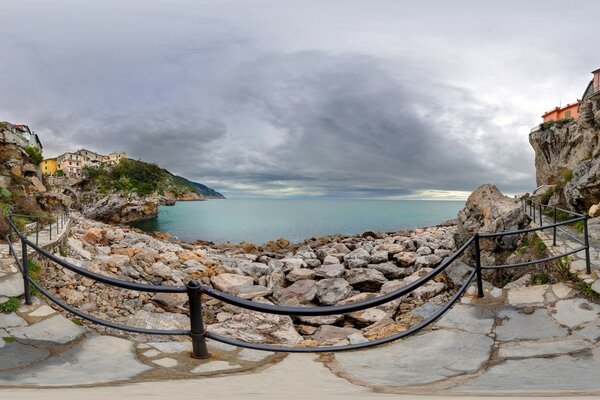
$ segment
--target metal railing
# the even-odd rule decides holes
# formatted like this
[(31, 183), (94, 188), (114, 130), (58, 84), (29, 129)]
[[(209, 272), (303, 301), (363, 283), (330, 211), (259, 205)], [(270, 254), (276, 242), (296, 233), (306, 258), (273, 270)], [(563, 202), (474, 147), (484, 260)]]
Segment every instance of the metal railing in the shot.
[[(472, 236), (453, 254), (447, 258), (426, 275), (411, 283), (390, 293), (366, 300), (343, 305), (316, 307), (302, 307), (266, 304), (243, 299), (220, 291), (191, 279), (186, 286), (173, 286), (142, 284), (109, 277), (76, 266), (45, 250), (17, 230), (10, 216), (6, 217), (8, 222), (21, 241), (22, 253), (21, 261), (15, 254), (16, 264), (24, 276), (26, 304), (31, 304), (30, 284), (55, 304), (80, 318), (111, 328), (130, 332), (155, 335), (189, 335), (192, 341), (192, 358), (206, 358), (210, 356), (206, 343), (207, 338), (232, 345), (259, 350), (296, 353), (345, 351), (371, 347), (394, 341), (411, 335), (426, 327), (439, 318), (457, 302), (475, 278), (478, 297), (484, 297), (482, 271), (486, 269), (517, 268), (547, 262), (579, 251), (586, 250), (587, 265), (589, 270), (589, 244), (586, 237), (582, 248), (566, 252), (557, 256), (514, 264), (485, 266), (481, 266), (481, 240), (552, 229), (581, 220), (585, 221), (587, 234), (587, 217), (564, 210), (576, 216), (566, 221), (556, 221), (552, 224), (512, 231), (497, 233), (477, 233)], [(219, 335), (206, 330), (203, 319), (201, 296), (205, 295), (229, 304), (253, 311), (288, 316), (320, 316), (344, 314), (359, 311), (378, 306), (408, 295), (429, 282), (450, 267), (452, 263), (465, 254), (472, 245), (474, 249), (474, 260), (475, 266), (447, 303), (432, 315), (406, 330), (387, 337), (362, 343), (313, 347), (299, 347), (251, 343)], [(172, 330), (139, 328), (100, 319), (82, 312), (60, 300), (30, 277), (28, 269), (28, 248), (60, 266), (90, 279), (115, 287), (143, 292), (184, 293), (188, 294), (190, 326), (189, 330)], [(523, 200), (524, 211), (534, 211), (538, 205), (528, 200)], [(8, 241), (11, 251), (13, 246), (9, 234)]]

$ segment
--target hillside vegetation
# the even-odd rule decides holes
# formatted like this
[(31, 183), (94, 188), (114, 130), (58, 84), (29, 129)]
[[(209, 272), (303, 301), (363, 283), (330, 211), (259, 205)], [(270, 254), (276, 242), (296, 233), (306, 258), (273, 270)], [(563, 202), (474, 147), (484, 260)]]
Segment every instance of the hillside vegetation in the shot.
[(153, 194), (180, 199), (200, 200), (206, 198), (224, 198), (221, 194), (209, 188), (204, 193), (195, 186), (199, 184), (174, 175), (156, 164), (130, 159), (122, 159), (118, 164), (110, 166), (102, 165), (98, 167), (84, 167), (84, 177), (102, 193), (118, 192), (135, 193), (142, 197), (149, 196)]

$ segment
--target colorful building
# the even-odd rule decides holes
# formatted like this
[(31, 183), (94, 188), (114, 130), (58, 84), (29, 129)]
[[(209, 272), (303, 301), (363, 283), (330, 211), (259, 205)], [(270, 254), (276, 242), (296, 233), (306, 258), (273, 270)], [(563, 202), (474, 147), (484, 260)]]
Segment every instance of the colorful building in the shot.
[(41, 170), (43, 175), (52, 175), (56, 174), (57, 168), (57, 159), (55, 158), (50, 158), (42, 161), (41, 166)]
[(579, 109), (580, 103), (579, 101), (569, 104), (563, 107), (557, 107), (554, 109), (545, 113), (542, 117), (544, 122), (561, 120), (562, 119), (577, 119), (579, 116)]

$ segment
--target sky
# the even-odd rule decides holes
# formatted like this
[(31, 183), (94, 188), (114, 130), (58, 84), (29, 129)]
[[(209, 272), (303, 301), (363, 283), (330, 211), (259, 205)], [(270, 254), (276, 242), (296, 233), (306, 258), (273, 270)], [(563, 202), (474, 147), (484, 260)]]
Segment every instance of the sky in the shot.
[(254, 0), (248, 1), (62, 0), (1, 0), (0, 13), (0, 120), (27, 124), (40, 136), (46, 157), (84, 148), (101, 152), (126, 151), (131, 158), (155, 162), (172, 172), (208, 185), (230, 197), (433, 199), (463, 199), (482, 183), (491, 182), (508, 194), (535, 190), (534, 155), (527, 136), (545, 111), (580, 98), (594, 70), (600, 67), (600, 43), (597, 39), (597, 21), (589, 16), (600, 14), (600, 1), (518, 0), (318, 1)]

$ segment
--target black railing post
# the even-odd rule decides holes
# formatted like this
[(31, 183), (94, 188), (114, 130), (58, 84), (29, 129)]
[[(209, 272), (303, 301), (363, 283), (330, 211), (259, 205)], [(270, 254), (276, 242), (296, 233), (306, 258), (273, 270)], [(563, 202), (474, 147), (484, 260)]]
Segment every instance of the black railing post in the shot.
[(206, 343), (204, 323), (203, 324), (202, 308), (200, 295), (201, 295), (199, 282), (195, 280), (191, 280), (187, 285), (187, 292), (189, 300), (190, 326), (191, 326), (190, 335), (192, 342), (193, 349), (192, 354), (192, 358), (205, 359), (210, 357), (210, 353), (208, 351)]
[(590, 254), (589, 249), (588, 225), (588, 218), (587, 214), (584, 218), (584, 234), (585, 254), (586, 268), (586, 272), (588, 275), (591, 274)]
[(542, 206), (540, 203), (539, 208), (539, 222), (541, 228), (543, 225), (542, 210)]
[(39, 245), (39, 231), (40, 225), (39, 218), (37, 218), (36, 221), (36, 245)]
[(533, 203), (532, 201), (531, 210), (533, 212), (531, 212), (533, 216), (533, 222), (536, 223), (536, 217), (535, 206), (534, 208)]
[[(9, 223), (9, 229), (8, 240), (11, 241), (12, 241), (13, 231), (12, 225), (13, 224)], [(13, 255), (12, 246), (9, 246), (9, 255)], [(7, 219), (10, 218), (12, 217), (7, 217)], [(12, 222), (12, 219), (11, 220)]]
[(478, 297), (484, 297), (482, 276), (481, 263), (480, 239), (480, 238), (478, 233), (475, 233), (475, 252), (476, 274), (477, 285)]
[(25, 304), (30, 305), (32, 304), (31, 300), (30, 285), (28, 278), (29, 274), (28, 255), (27, 251), (27, 243), (21, 238), (22, 248), (22, 269), (24, 284)]
[[(556, 246), (557, 228), (555, 225), (553, 228), (553, 246)], [(556, 224), (557, 222), (557, 213), (556, 206), (553, 206), (553, 223)]]

